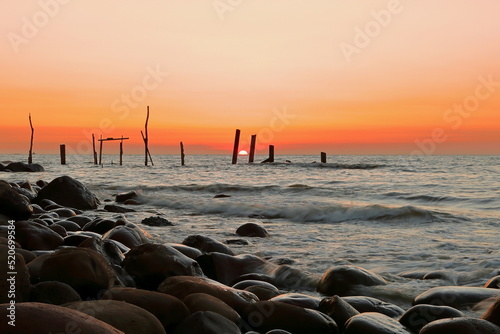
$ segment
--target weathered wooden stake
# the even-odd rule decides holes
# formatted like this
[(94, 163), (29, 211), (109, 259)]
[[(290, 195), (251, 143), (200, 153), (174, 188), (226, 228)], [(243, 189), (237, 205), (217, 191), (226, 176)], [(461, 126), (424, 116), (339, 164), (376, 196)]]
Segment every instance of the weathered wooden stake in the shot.
[(120, 147), (120, 156), (119, 161), (120, 161), (119, 163), (121, 167), (123, 160), (123, 135), (121, 136)]
[(267, 162), (274, 162), (274, 145), (269, 145), (269, 161)]
[(62, 144), (60, 146), (60, 151), (61, 165), (65, 165), (66, 163), (66, 153), (65, 146), (66, 145)]
[(327, 156), (325, 152), (321, 152), (321, 163), (326, 163), (327, 161)]
[(93, 133), (92, 135), (93, 152), (93, 155), (94, 165), (97, 165), (98, 164), (97, 155), (95, 144), (95, 137)]
[(32, 151), (34, 135), (34, 129), (32, 125), (31, 113), (30, 115), (29, 113), (29, 119), (31, 131), (31, 135), (30, 146), (29, 152), (28, 163), (31, 164), (33, 160), (32, 157)]
[(148, 130), (149, 112), (149, 106), (147, 106), (147, 115), (145, 125), (145, 130), (144, 134), (141, 130), (141, 134), (145, 145), (145, 166), (148, 166), (148, 157), (151, 162), (151, 165), (154, 166), (154, 165), (148, 146), (149, 137), (148, 136)]
[(184, 148), (182, 140), (180, 143), (181, 157), (181, 166), (184, 166), (185, 164), (185, 159)]
[(240, 135), (240, 130), (238, 129), (236, 129), (234, 145), (233, 152), (232, 160), (232, 164), (236, 164), (237, 163), (238, 153), (239, 153), (238, 151)]
[(250, 150), (249, 155), (249, 163), (253, 163), (254, 161), (255, 150), (256, 140), (256, 135), (252, 135), (251, 138)]
[(100, 145), (99, 160), (99, 165), (102, 165), (102, 151), (103, 145), (102, 134), (100, 137)]

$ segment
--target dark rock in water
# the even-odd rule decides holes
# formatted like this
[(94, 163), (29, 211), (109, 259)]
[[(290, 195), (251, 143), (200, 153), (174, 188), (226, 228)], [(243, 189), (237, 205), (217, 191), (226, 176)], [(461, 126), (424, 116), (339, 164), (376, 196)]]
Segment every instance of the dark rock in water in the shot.
[(79, 225), (73, 222), (69, 221), (65, 220), (67, 221), (60, 221), (54, 224), (54, 225), (58, 225), (63, 227), (66, 231), (70, 231), (74, 232), (82, 230), (81, 229)]
[(495, 297), (500, 297), (500, 289), (493, 289), (478, 287), (452, 286), (443, 286), (429, 289), (416, 297), (413, 302), (414, 305), (419, 304), (444, 305), (460, 309), (472, 306), (484, 300)]
[(170, 246), (176, 249), (185, 255), (195, 260), (204, 253), (201, 252), (201, 251), (195, 248), (191, 247), (181, 244), (169, 243), (164, 244), (168, 246)]
[(162, 217), (156, 216), (153, 216), (146, 218), (141, 221), (142, 224), (150, 226), (174, 226), (174, 224), (166, 219)]
[(341, 298), (355, 308), (358, 312), (362, 313), (369, 312), (374, 312), (383, 314), (388, 316), (392, 318), (397, 318), (401, 316), (404, 312), (404, 310), (398, 306), (372, 297), (360, 296), (351, 296)]
[(500, 275), (499, 275), (490, 279), (483, 287), (485, 288), (489, 288), (500, 289)]
[[(123, 332), (89, 315), (65, 307), (41, 303), (31, 303), (24, 303), (16, 304), (16, 325), (15, 330), (5, 321), (0, 321), (0, 333), (7, 333), (38, 334), (43, 333), (79, 333), (84, 334), (88, 333), (97, 334), (124, 334)], [(0, 317), (5, 320), (10, 311), (8, 310), (9, 304), (2, 304), (0, 307)]]
[(29, 164), (28, 164), (21, 162), (13, 162), (4, 167), (4, 168), (13, 172), (43, 172), (46, 170), (40, 165), (35, 163)]
[(78, 292), (82, 299), (95, 298), (103, 290), (109, 289), (113, 285), (115, 278), (113, 271), (106, 259), (100, 254), (92, 250), (84, 248), (65, 248), (57, 251), (47, 257), (40, 266), (40, 281), (57, 281), (65, 283), (69, 285)]
[(439, 306), (424, 304), (414, 306), (406, 311), (401, 317), (398, 321), (403, 325), (417, 334), (423, 327), (429, 323), (440, 319), (462, 317), (466, 317), (463, 313), (456, 309), (451, 307), (445, 306)]
[[(14, 300), (17, 303), (28, 301), (30, 289), (30, 275), (23, 256), (19, 254), (14, 254), (14, 262), (11, 262), (12, 258), (9, 259), (9, 250), (8, 246), (0, 245), (0, 256), (1, 262), (5, 269), (0, 270), (0, 304), (5, 303), (9, 303)], [(12, 277), (8, 272), (16, 272), (15, 278), (15, 282), (9, 281)], [(14, 296), (12, 296), (12, 284), (15, 284)], [(4, 318), (0, 323), (5, 323), (7, 322)]]
[(90, 301), (85, 301), (75, 302), (64, 305), (65, 307), (85, 313), (94, 317), (128, 334), (166, 334), (165, 330), (159, 320), (152, 314), (144, 309), (132, 304), (121, 301), (109, 300), (94, 300)]
[(102, 300), (110, 300), (123, 301), (135, 305), (144, 309), (153, 314), (162, 324), (167, 331), (167, 333), (173, 332), (173, 330), (179, 323), (191, 314), (185, 304), (177, 298), (173, 296), (158, 292), (132, 288), (128, 288), (114, 287), (104, 293)]
[(183, 301), (191, 313), (202, 311), (211, 311), (216, 313), (235, 323), (241, 319), (238, 313), (228, 305), (221, 300), (211, 295), (203, 293), (194, 293), (187, 296)]
[(234, 255), (233, 251), (225, 245), (220, 242), (208, 237), (201, 235), (191, 235), (186, 238), (182, 243), (182, 244), (199, 249), (201, 251), (204, 253), (208, 253), (215, 252), (222, 253), (230, 255)]
[(258, 219), (266, 219), (266, 217), (262, 215), (256, 214), (251, 214), (247, 216), (249, 217), (247, 218)]
[(46, 186), (40, 190), (35, 200), (35, 203), (39, 203), (44, 199), (49, 199), (61, 205), (83, 210), (92, 209), (97, 209), (100, 202), (96, 195), (94, 194), (80, 182), (68, 176), (62, 176), (53, 180)]
[(94, 232), (100, 234), (104, 234), (112, 229), (116, 226), (116, 222), (112, 220), (106, 219), (102, 219), (98, 218), (98, 219), (93, 220), (84, 225), (82, 229), (84, 231), (89, 231)]
[(15, 223), (16, 229), (16, 239), (23, 248), (29, 250), (52, 250), (63, 244), (63, 237), (48, 227), (38, 223), (29, 221), (20, 221)]
[(342, 333), (346, 323), (350, 318), (359, 314), (359, 312), (349, 304), (340, 297), (335, 295), (334, 297), (322, 299), (318, 307), (318, 310), (330, 316), (336, 323), (341, 331)]
[(186, 276), (172, 276), (163, 281), (158, 288), (158, 291), (164, 293), (174, 296), (182, 300), (192, 293), (205, 293), (216, 297), (224, 302), (238, 312), (242, 311), (249, 305), (258, 301), (258, 298), (253, 294), (249, 292), (232, 288), (213, 280), (204, 277)]
[(317, 311), (283, 303), (268, 301), (261, 301), (250, 305), (243, 311), (242, 320), (246, 330), (253, 329), (260, 332), (264, 332), (279, 329), (288, 331), (295, 334), (334, 334), (339, 333), (338, 328), (334, 321), (326, 315)]
[(326, 295), (337, 295), (342, 296), (351, 295), (356, 292), (356, 288), (362, 286), (366, 286), (387, 285), (386, 281), (381, 276), (362, 268), (349, 265), (342, 265), (340, 266), (332, 267), (325, 272), (320, 281), (317, 288), (318, 291)]
[(225, 243), (231, 245), (231, 244), (238, 245), (249, 245), (249, 242), (247, 240), (241, 239), (229, 239), (225, 241)]
[(500, 334), (500, 327), (497, 326), (488, 321), (481, 319), (471, 318), (465, 317), (467, 318), (461, 318), (443, 319), (432, 322), (423, 327), (419, 334)]
[(429, 272), (423, 277), (424, 280), (433, 279), (439, 279), (450, 282), (451, 283), (456, 284), (457, 280), (457, 273), (451, 270), (437, 270)]
[(428, 272), (426, 271), (406, 271), (398, 274), (398, 276), (400, 276), (404, 278), (415, 279), (423, 279), (424, 277)]
[(230, 195), (222, 194), (218, 194), (213, 197), (214, 198), (227, 198), (231, 197)]
[(276, 302), (280, 302), (305, 308), (310, 309), (317, 309), (321, 301), (320, 298), (298, 293), (285, 293), (287, 294), (282, 294), (271, 299), (270, 301)]
[(46, 187), (44, 186), (48, 185), (48, 182), (43, 180), (37, 180), (35, 184), (41, 188)]
[(134, 199), (138, 197), (139, 196), (137, 192), (134, 190), (135, 191), (124, 192), (126, 193), (121, 193), (116, 195), (115, 200), (118, 203), (122, 203), (130, 199)]
[(119, 213), (136, 212), (136, 210), (127, 208), (121, 206), (109, 204), (108, 204), (104, 206), (104, 210), (110, 212)]
[(144, 230), (134, 225), (127, 225), (117, 226), (112, 229), (106, 233), (103, 237), (103, 239), (110, 239), (115, 240), (130, 248), (134, 248), (150, 241), (150, 235)]
[(65, 228), (63, 226), (55, 224), (53, 224), (47, 227), (61, 236), (61, 237), (65, 238), (67, 236), (67, 232)]
[(78, 247), (87, 248), (91, 249), (97, 252), (103, 256), (110, 264), (115, 265), (121, 265), (121, 264), (125, 257), (119, 247), (111, 240), (104, 240), (100, 238), (94, 237), (88, 237), (79, 244)]
[(395, 320), (385, 315), (379, 313), (367, 312), (355, 316), (351, 318), (347, 321), (345, 325), (344, 334), (368, 334), (372, 333), (395, 334), (412, 334), (409, 330), (405, 329), (404, 326)]
[(78, 294), (72, 287), (67, 284), (61, 282), (55, 281), (47, 281), (38, 283), (31, 288), (30, 301), (33, 302), (38, 302), (56, 305), (60, 305), (81, 300), (80, 296)]
[(21, 187), (13, 187), (13, 189), (21, 195), (25, 196), (30, 202), (35, 198), (37, 194), (33, 189), (29, 190), (25, 188)]
[(91, 218), (84, 216), (73, 216), (66, 219), (69, 221), (75, 222), (77, 224), (82, 228), (88, 223), (93, 220)]
[(497, 299), (493, 305), (492, 304), (480, 318), (489, 321), (494, 324), (498, 326), (500, 326), (500, 298), (497, 298)]
[(243, 290), (250, 292), (254, 294), (262, 301), (270, 300), (275, 297), (280, 296), (281, 292), (275, 288), (270, 288), (266, 286), (260, 285), (253, 285), (247, 287)]
[(0, 171), (5, 171), (5, 167), (1, 162), (0, 165)]
[(82, 234), (74, 234), (64, 237), (64, 239), (63, 246), (69, 246), (76, 247), (80, 245), (83, 242), (89, 239), (93, 239), (92, 237)]
[(253, 237), (260, 237), (262, 238), (269, 237), (269, 235), (265, 228), (257, 224), (253, 223), (246, 223), (238, 228), (235, 233), (240, 236)]
[(188, 317), (178, 325), (175, 331), (175, 334), (190, 334), (194, 333), (215, 334), (240, 334), (241, 332), (237, 325), (219, 314), (209, 311), (198, 311)]
[(296, 261), (292, 259), (288, 258), (270, 258), (269, 261), (278, 265), (287, 265), (294, 264)]
[(270, 283), (258, 280), (244, 280), (237, 283), (232, 286), (233, 288), (242, 290), (248, 287), (258, 285), (267, 287), (276, 291), (276, 292), (280, 292), (279, 291), (275, 286)]
[(238, 277), (231, 281), (229, 285), (232, 286), (242, 281), (249, 280), (256, 280), (270, 283), (274, 286), (276, 286), (276, 282), (274, 278), (269, 275), (265, 274), (257, 273), (250, 273), (248, 274), (244, 274)]
[(122, 263), (122, 267), (131, 275), (139, 288), (150, 290), (156, 290), (160, 284), (169, 277), (174, 276), (202, 276), (203, 273), (197, 262), (171, 247), (163, 245), (147, 243), (132, 249), (127, 253)]
[(127, 199), (127, 200), (123, 202), (123, 204), (128, 205), (141, 205), (142, 203), (137, 200), (133, 199)]
[(28, 200), (13, 189), (10, 184), (0, 179), (0, 214), (6, 215), (8, 217), (15, 220), (22, 220), (27, 219), (33, 214), (33, 209)]
[(61, 208), (57, 209), (50, 210), (50, 211), (55, 213), (58, 214), (59, 217), (71, 217), (76, 216), (76, 214), (73, 210), (66, 208)]

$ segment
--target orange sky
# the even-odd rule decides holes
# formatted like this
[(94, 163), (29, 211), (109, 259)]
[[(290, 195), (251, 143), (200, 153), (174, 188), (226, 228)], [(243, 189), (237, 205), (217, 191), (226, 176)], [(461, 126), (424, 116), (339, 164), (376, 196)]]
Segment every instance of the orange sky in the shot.
[[(235, 127), (242, 130), (242, 148), (247, 148), (251, 134), (258, 134), (258, 153), (265, 154), (267, 145), (275, 144), (277, 153), (317, 154), (320, 150), (335, 154), (499, 154), (500, 143), (500, 4), (497, 0), (457, 1), (404, 0), (340, 1), (257, 0), (236, 2), (224, 0), (174, 1), (136, 1), (4, 0), (0, 5), (1, 60), (0, 93), (0, 153), (27, 153), (29, 145), (28, 113), (32, 114), (36, 132), (34, 151), (38, 153), (56, 153), (60, 144), (66, 144), (73, 153), (88, 154), (91, 133), (107, 137), (124, 135), (131, 138), (125, 145), (125, 153), (141, 153), (141, 133), (148, 104), (151, 108), (150, 141), (153, 154), (177, 153), (179, 140), (184, 142), (187, 153), (230, 153)], [(436, 131), (442, 136), (433, 138)]]

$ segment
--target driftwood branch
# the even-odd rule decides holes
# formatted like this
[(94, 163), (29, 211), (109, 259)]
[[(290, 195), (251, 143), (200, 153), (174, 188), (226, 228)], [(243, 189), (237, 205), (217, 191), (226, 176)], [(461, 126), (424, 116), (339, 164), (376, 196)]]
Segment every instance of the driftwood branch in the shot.
[(151, 162), (151, 165), (154, 166), (154, 165), (148, 146), (149, 139), (148, 135), (148, 131), (149, 111), (149, 106), (147, 106), (147, 115), (145, 123), (145, 129), (144, 134), (141, 130), (141, 134), (145, 145), (145, 166), (148, 166), (148, 157)]
[(32, 123), (31, 114), (29, 114), (29, 119), (31, 131), (31, 135), (30, 146), (29, 152), (28, 163), (31, 164), (33, 160), (32, 157), (33, 140), (34, 138), (34, 129)]

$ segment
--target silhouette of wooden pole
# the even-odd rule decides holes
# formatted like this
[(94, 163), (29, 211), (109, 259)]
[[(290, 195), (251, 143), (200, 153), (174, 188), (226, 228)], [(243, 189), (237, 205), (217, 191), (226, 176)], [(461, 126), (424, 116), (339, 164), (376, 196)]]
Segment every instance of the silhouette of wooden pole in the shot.
[(94, 165), (97, 165), (98, 164), (97, 155), (95, 144), (95, 137), (93, 133), (92, 135), (93, 152), (93, 155)]
[(120, 141), (120, 151), (119, 164), (121, 167), (123, 160), (123, 134)]
[(234, 145), (233, 152), (232, 160), (232, 164), (236, 164), (237, 162), (238, 155), (238, 151), (240, 135), (240, 130), (238, 129), (236, 129)]
[(154, 166), (154, 165), (148, 146), (149, 137), (148, 136), (148, 130), (149, 112), (149, 106), (147, 106), (147, 115), (145, 125), (145, 129), (144, 134), (141, 130), (141, 134), (145, 145), (145, 166), (148, 166), (148, 157), (151, 162), (151, 165)]
[(31, 113), (30, 115), (29, 113), (29, 119), (31, 131), (30, 147), (29, 152), (28, 163), (31, 164), (33, 160), (32, 157), (32, 151), (34, 135), (34, 129), (32, 125)]
[(182, 140), (180, 143), (181, 157), (181, 166), (184, 166), (185, 164), (185, 159), (184, 148)]
[(100, 145), (99, 160), (99, 165), (102, 165), (102, 151), (103, 145), (102, 134), (100, 137)]
[(252, 135), (251, 138), (250, 150), (249, 155), (249, 163), (253, 163), (254, 161), (255, 148), (256, 142), (256, 135)]
[(326, 163), (327, 161), (327, 156), (325, 152), (321, 152), (321, 163)]
[(66, 153), (65, 146), (66, 145), (62, 144), (60, 146), (60, 151), (61, 165), (65, 165), (66, 163)]
[(274, 162), (274, 145), (269, 145), (269, 161), (267, 162)]

